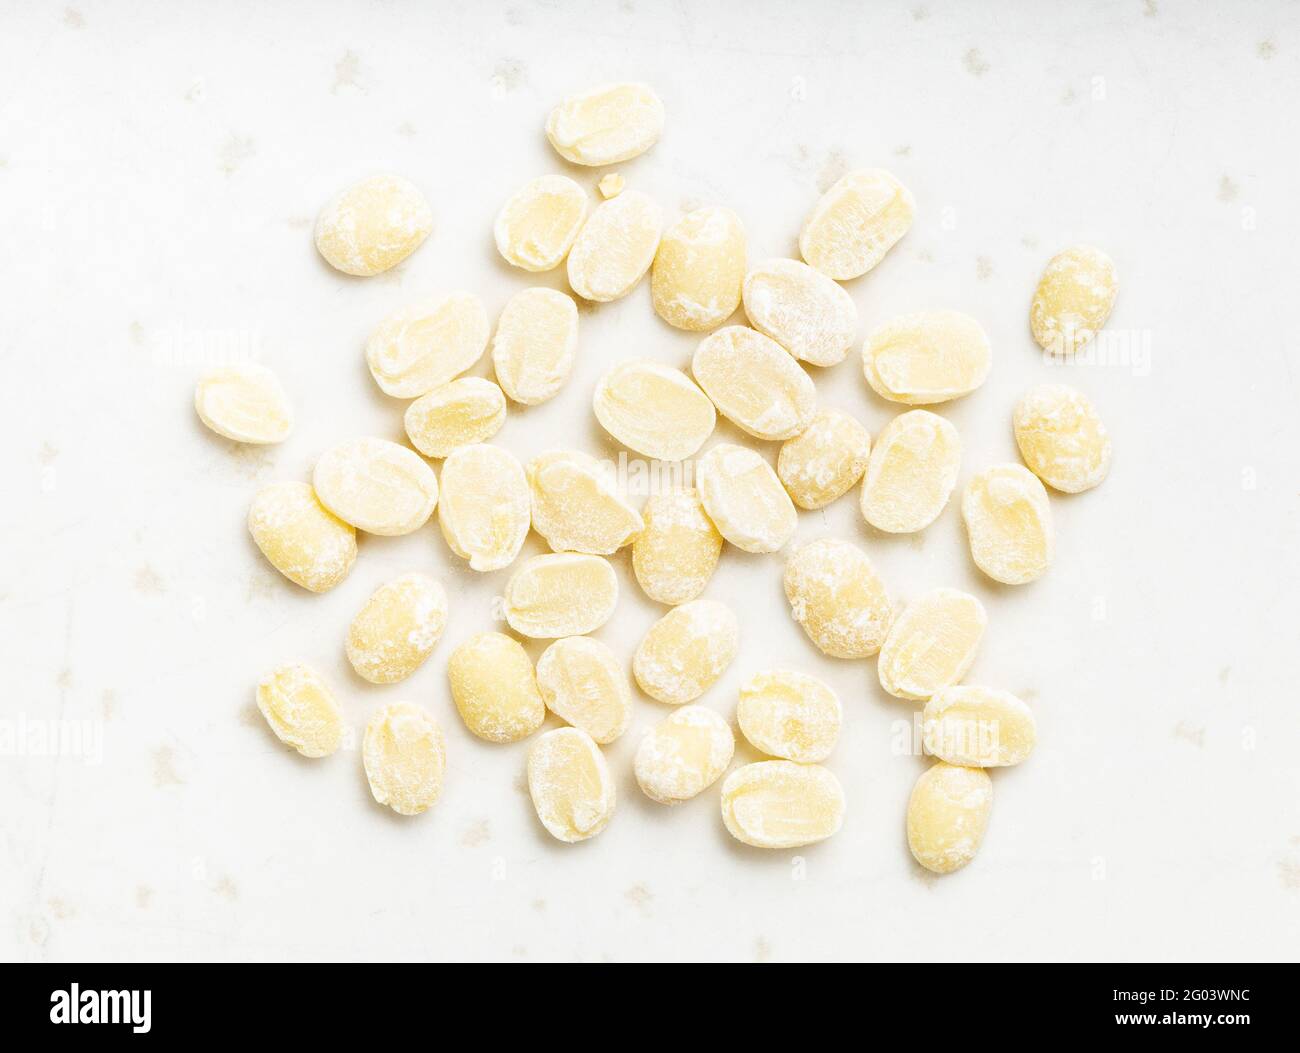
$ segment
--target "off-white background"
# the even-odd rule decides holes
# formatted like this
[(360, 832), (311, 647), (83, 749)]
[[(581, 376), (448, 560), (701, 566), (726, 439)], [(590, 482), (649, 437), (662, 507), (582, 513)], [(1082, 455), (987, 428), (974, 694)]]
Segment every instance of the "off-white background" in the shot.
[[(4, 722), (88, 721), (103, 734), (102, 757), (9, 755), (0, 759), (0, 954), (14, 958), (996, 959), (1287, 958), (1300, 946), (1300, 742), (1295, 303), (1297, 12), (1289, 3), (763, 3), (111, 3), (7, 3), (0, 28), (0, 433), (5, 489), (0, 584)], [(491, 746), (468, 735), (447, 697), (445, 660), (461, 639), (489, 628), (505, 572), (477, 578), (451, 557), (434, 525), (401, 540), (366, 537), (349, 580), (324, 597), (294, 588), (262, 561), (243, 528), (250, 496), (265, 482), (304, 478), (325, 446), (359, 434), (400, 437), (401, 406), (375, 389), (360, 355), (366, 333), (388, 310), (436, 290), (470, 288), (495, 312), (534, 278), (501, 263), (489, 237), (494, 211), (520, 183), (561, 170), (593, 189), (600, 172), (565, 168), (541, 134), (545, 113), (562, 95), (608, 78), (651, 82), (668, 107), (663, 141), (620, 171), (677, 215), (705, 203), (728, 204), (745, 220), (752, 258), (792, 254), (799, 224), (821, 190), (849, 166), (886, 165), (913, 189), (919, 207), (911, 233), (870, 276), (849, 284), (865, 331), (896, 312), (947, 305), (980, 318), (996, 348), (991, 378), (975, 395), (943, 408), (965, 441), (964, 474), (1016, 456), (1008, 415), (1020, 391), (1043, 379), (1075, 383), (1094, 399), (1114, 435), (1114, 471), (1098, 491), (1053, 501), (1059, 548), (1051, 573), (1028, 588), (996, 588), (971, 566), (955, 501), (922, 537), (881, 537), (862, 525), (853, 495), (800, 519), (797, 541), (841, 535), (865, 546), (900, 600), (941, 584), (973, 590), (989, 608), (990, 628), (969, 680), (1013, 689), (1036, 709), (1041, 746), (1023, 767), (995, 773), (995, 809), (982, 853), (966, 871), (936, 880), (912, 863), (902, 831), (906, 797), (924, 761), (898, 751), (893, 726), (916, 711), (879, 690), (873, 663), (824, 660), (787, 616), (778, 559), (727, 551), (707, 593), (741, 613), (743, 652), (703, 702), (730, 716), (741, 679), (779, 662), (825, 677), (844, 700), (845, 731), (829, 763), (847, 788), (847, 820), (836, 839), (798, 853), (749, 850), (724, 833), (715, 789), (672, 811), (644, 799), (630, 774), (636, 742), (668, 709), (639, 697), (632, 730), (608, 752), (619, 783), (619, 810), (603, 835), (577, 847), (552, 842), (537, 823), (521, 781), (527, 744)], [(306, 762), (277, 744), (251, 706), (257, 678), (292, 656), (319, 664), (358, 730), (377, 705), (406, 698), (432, 708), (447, 731), (449, 766), (442, 801), (422, 818), (396, 818), (370, 801), (355, 745), (324, 761)], [(522, 456), (557, 444), (617, 455), (588, 410), (595, 378), (632, 355), (685, 365), (696, 339), (658, 321), (645, 283), (623, 301), (582, 312), (579, 366), (555, 401), (511, 416), (497, 440)], [(1099, 244), (1116, 259), (1123, 285), (1110, 327), (1150, 341), (1151, 362), (1050, 368), (1027, 333), (1027, 302), (1045, 260), (1078, 240)], [(314, 253), (310, 226), (323, 200), (355, 177), (386, 168), (414, 179), (437, 213), (435, 235), (394, 273), (361, 281), (332, 272)], [(341, 654), (346, 623), (378, 583), (417, 567), (436, 572), (450, 592), (451, 620), (435, 656), (407, 683), (380, 689), (359, 681)], [(277, 370), (298, 407), (298, 429), (282, 447), (243, 450), (205, 431), (190, 407), (196, 374), (231, 353), (252, 354)], [(874, 434), (897, 410), (867, 391), (857, 354), (816, 376), (822, 402), (858, 413)], [(659, 611), (640, 594), (622, 555), (620, 609), (598, 636), (626, 655)]]

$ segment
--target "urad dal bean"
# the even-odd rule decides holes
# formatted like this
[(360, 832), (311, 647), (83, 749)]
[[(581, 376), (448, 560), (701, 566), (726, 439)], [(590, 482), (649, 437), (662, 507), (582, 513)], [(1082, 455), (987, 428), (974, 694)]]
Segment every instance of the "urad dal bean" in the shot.
[(1015, 408), (1013, 420), (1015, 438), (1025, 463), (1043, 482), (1057, 490), (1068, 493), (1078, 493), (1094, 487), (1103, 481), (1109, 471), (1112, 449), (1108, 432), (1091, 401), (1081, 392), (1065, 385), (1043, 384), (1032, 389), (1023, 396)]
[(512, 638), (501, 633), (487, 632), (472, 637), (455, 649), (448, 662), (448, 674), (453, 701), (467, 728), (475, 735), (490, 742), (503, 743), (518, 741), (530, 735), (541, 726), (545, 718), (545, 706), (536, 681), (533, 665), (522, 645)]
[(355, 529), (329, 511), (320, 501), (310, 485), (303, 482), (279, 482), (263, 487), (255, 496), (248, 514), (248, 527), (253, 540), (272, 566), (296, 584), (318, 594), (327, 591), (345, 579), (355, 560), (357, 549)]
[(563, 175), (545, 175), (530, 181), (513, 194), (501, 208), (494, 222), (494, 238), (498, 251), (507, 262), (528, 272), (545, 272), (557, 267), (569, 252), (587, 215), (587, 195), (575, 181)]
[(497, 380), (508, 397), (521, 404), (534, 405), (548, 400), (558, 392), (572, 371), (577, 346), (578, 314), (574, 299), (563, 292), (546, 288), (529, 288), (516, 293), (507, 303), (499, 319), (492, 347), (492, 359)]
[(973, 767), (998, 767), (1018, 764), (1030, 754), (1036, 742), (1036, 724), (1031, 708), (1009, 692), (981, 686), (954, 685), (939, 690), (926, 704), (922, 714), (924, 747), (926, 752), (952, 764)]
[(756, 673), (741, 687), (736, 716), (742, 732), (755, 748), (768, 755), (801, 763), (815, 763), (824, 760), (831, 752), (838, 738), (841, 724), (841, 704), (835, 692), (819, 679), (790, 670), (777, 669)]
[(516, 570), (507, 583), (504, 598), (504, 615), (511, 628), (526, 637), (550, 639), (587, 634), (596, 630), (608, 620), (617, 604), (618, 582), (611, 565), (602, 556), (572, 553), (539, 555), (527, 560)]
[(459, 447), (489, 440), (502, 427), (506, 417), (505, 396), (496, 384), (478, 377), (462, 377), (427, 393), (409, 404), (404, 416), (405, 431), (413, 446), (426, 457), (444, 458)]
[(636, 751), (634, 769), (638, 784), (647, 797), (662, 804), (675, 805), (694, 797), (717, 780), (723, 773), (734, 755), (735, 738), (730, 726), (719, 714), (703, 706), (687, 705), (678, 709), (646, 733)]
[(739, 640), (737, 619), (730, 609), (717, 601), (697, 600), (673, 608), (650, 627), (636, 650), (633, 660), (633, 674), (640, 687), (655, 700), (678, 706), (693, 701), (709, 689), (736, 656)]
[(1005, 584), (1026, 584), (1042, 576), (1051, 564), (1054, 547), (1054, 530), (1047, 493), (1039, 479), (1021, 464), (1004, 464), (990, 467), (971, 478), (963, 494), (962, 515), (966, 525), (972, 558), (978, 567), (991, 578)]
[(556, 640), (539, 657), (536, 670), (537, 684), (547, 708), (568, 723), (585, 731), (599, 744), (607, 744), (619, 738), (627, 729), (632, 713), (632, 694), (624, 664), (607, 645), (590, 637), (576, 636)]
[(956, 484), (961, 462), (961, 445), (957, 430), (945, 419), (926, 410), (911, 410), (893, 419), (878, 434), (864, 476), (860, 499), (860, 509), (865, 520), (877, 529), (892, 533), (907, 533), (922, 530), (936, 519), (945, 507)]
[(1036, 289), (1030, 308), (1031, 329), (1035, 339), (1044, 350), (1057, 355), (1071, 355), (1086, 348), (1109, 317), (1118, 291), (1118, 278), (1114, 263), (1106, 254), (1091, 246), (1079, 245), (1065, 250), (1049, 261)]
[(529, 462), (526, 471), (532, 496), (532, 526), (556, 552), (576, 552), (609, 555), (630, 542), (644, 525), (641, 516), (620, 492), (612, 471), (592, 457), (579, 451), (563, 450), (545, 453)]
[(800, 847), (827, 839), (841, 828), (845, 804), (842, 786), (832, 772), (819, 765), (798, 764), (784, 760), (771, 760), (746, 765), (733, 771), (723, 783), (721, 798), (724, 824), (733, 837), (753, 847), (778, 849)]
[(692, 456), (708, 438), (716, 425), (716, 413), (712, 402), (689, 377), (679, 370), (648, 360), (633, 360), (613, 367), (598, 383), (593, 398), (594, 413), (602, 427), (616, 440), (636, 452), (658, 460), (679, 460)]
[(652, 147), (662, 134), (665, 120), (664, 106), (653, 90), (643, 83), (625, 82), (604, 84), (566, 98), (549, 113), (545, 132), (553, 148), (569, 162), (586, 166), (602, 166), (632, 159)]
[(942, 689), (960, 681), (972, 664), (987, 623), (987, 616), (981, 603), (972, 595), (950, 588), (939, 588), (926, 593), (911, 602), (894, 622), (880, 651), (877, 667), (880, 684), (891, 696), (925, 702)]
[(805, 263), (789, 259), (769, 259), (751, 269), (744, 281), (743, 298), (746, 315), (753, 328), (774, 340), (797, 358), (817, 366), (832, 366), (843, 360), (856, 339), (858, 319), (856, 306), (849, 293), (827, 276)]
[(422, 708), (406, 702), (398, 702), (387, 706), (375, 713), (367, 725), (362, 746), (363, 765), (373, 797), (379, 803), (402, 815), (415, 815), (424, 812), (436, 802), (442, 787), (446, 764), (444, 735), (436, 720)]
[(346, 654), (355, 671), (365, 680), (378, 684), (394, 683), (406, 679), (429, 657), (441, 635), (447, 619), (447, 597), (442, 585), (429, 575), (421, 573), (409, 573), (380, 586), (371, 596), (350, 625), (346, 640)]
[(277, 737), (304, 757), (318, 758), (333, 754), (341, 744), (344, 730), (343, 715), (330, 689), (318, 672), (302, 662), (289, 662), (278, 667), (259, 683), (256, 694), (258, 708)]
[(803, 432), (783, 443), (778, 455), (777, 475), (798, 507), (811, 510), (823, 508), (842, 496), (860, 480), (867, 466), (870, 452), (870, 436), (865, 427), (848, 414), (836, 409), (822, 409), (817, 412)]
[(432, 212), (425, 198), (409, 180), (393, 175), (375, 175), (353, 184), (328, 203), (319, 214), (315, 228), (315, 243), (322, 257), (336, 269), (355, 276), (371, 276), (390, 269), (406, 258), (427, 238), (433, 227)]
[(647, 596), (658, 602), (673, 605), (684, 603), (697, 598), (707, 585), (717, 565), (724, 540), (705, 512), (697, 491), (688, 488), (650, 496), (641, 510), (644, 528), (632, 541), (632, 565), (636, 579)]
[(829, 657), (852, 659), (868, 657), (880, 651), (891, 623), (892, 606), (885, 588), (866, 553), (848, 541), (836, 539), (822, 539), (800, 546), (787, 561), (783, 582), (792, 613), (812, 642)]
[(399, 309), (379, 323), (366, 344), (365, 357), (373, 378), (384, 393), (397, 398), (415, 398), (447, 383), (477, 363), (486, 347), (490, 329), (487, 314), (480, 300), (468, 292), (453, 292), (445, 295), (428, 297)]
[(746, 262), (746, 241), (744, 229), (738, 216), (728, 208), (706, 207), (690, 212), (664, 233), (655, 256), (652, 273), (652, 301), (656, 313), (673, 327), (693, 331), (706, 331), (719, 325), (734, 313), (740, 302)]
[(207, 370), (196, 385), (195, 398), (196, 412), (204, 424), (215, 433), (238, 442), (253, 444), (273, 444), (284, 440), (292, 430), (294, 419), (293, 409), (276, 375), (267, 367), (254, 363), (234, 363)]
[(409, 448), (379, 438), (363, 437), (338, 444), (324, 453), (314, 467), (312, 484), (319, 499), (332, 513), (358, 529), (377, 535), (396, 536), (413, 532), (425, 524), (437, 504), (439, 490), (436, 476), (428, 464)]
[(659, 244), (663, 220), (662, 208), (647, 195), (637, 190), (629, 190), (597, 206), (583, 226), (568, 256), (567, 271), (570, 285), (578, 295), (589, 301), (606, 302), (621, 298), (631, 291), (650, 267)]
[(797, 513), (793, 503), (768, 462), (755, 451), (724, 442), (713, 447), (698, 461), (696, 470), (697, 484), (706, 513), (725, 539), (743, 551), (761, 553), (777, 551), (792, 537), (797, 525)]
[(692, 360), (692, 371), (696, 381), (722, 414), (750, 435), (763, 440), (784, 440), (797, 435), (807, 427), (816, 410), (816, 391), (811, 379), (791, 356), (773, 340), (745, 326), (727, 326), (708, 336), (698, 345)]
[(616, 805), (616, 787), (604, 757), (591, 736), (578, 728), (568, 727), (550, 731), (539, 737), (529, 750), (527, 762), (527, 778), (530, 796), (540, 821), (552, 836), (563, 842), (572, 843), (588, 839), (600, 833), (610, 821)]
[(932, 766), (919, 777), (910, 796), (906, 823), (909, 846), (918, 864), (935, 873), (947, 874), (966, 866), (975, 856), (984, 837), (992, 807), (992, 782), (985, 770), (951, 765), (941, 761)]
[(844, 280), (855, 278), (871, 270), (910, 228), (915, 208), (912, 195), (893, 175), (883, 169), (862, 169), (848, 172), (822, 196), (805, 222), (799, 241), (801, 254), (807, 263), (833, 279)]
[(455, 554), (469, 561), (470, 569), (481, 572), (496, 570), (510, 565), (518, 555), (530, 527), (531, 496), (523, 467), (508, 450), (489, 444), (475, 444), (458, 448), (444, 461), (438, 512), (439, 525), (446, 541)]
[(875, 392), (885, 399), (909, 405), (925, 405), (946, 402), (968, 394), (983, 384), (991, 365), (991, 346), (982, 326), (970, 316), (952, 310), (933, 310), (894, 317), (874, 331), (863, 347), (864, 376)]

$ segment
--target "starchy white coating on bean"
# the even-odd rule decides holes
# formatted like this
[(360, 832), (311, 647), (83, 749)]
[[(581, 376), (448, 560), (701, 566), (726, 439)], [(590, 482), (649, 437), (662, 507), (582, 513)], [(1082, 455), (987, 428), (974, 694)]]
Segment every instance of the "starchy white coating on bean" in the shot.
[(910, 405), (927, 405), (945, 402), (967, 395), (983, 384), (991, 367), (991, 347), (988, 337), (979, 322), (967, 315), (952, 310), (932, 310), (895, 317), (877, 328), (868, 338), (863, 349), (864, 376), (875, 392), (887, 400)]
[(1063, 251), (1049, 261), (1037, 286), (1030, 308), (1031, 330), (1040, 347), (1052, 354), (1069, 356), (1085, 349), (1109, 318), (1118, 290), (1118, 279), (1115, 264), (1104, 252), (1092, 246), (1078, 245)]
[(878, 676), (883, 689), (896, 697), (920, 701), (926, 701), (942, 689), (960, 681), (973, 663), (987, 623), (987, 616), (981, 603), (972, 595), (950, 588), (938, 588), (923, 594), (907, 605), (892, 625), (881, 649), (877, 665)]
[(577, 183), (564, 175), (545, 175), (530, 181), (512, 195), (497, 214), (494, 225), (494, 238), (498, 251), (507, 262), (528, 272), (544, 272), (557, 267), (569, 252), (587, 215), (588, 196)]
[(570, 286), (580, 296), (589, 301), (606, 302), (621, 298), (632, 290), (651, 266), (659, 244), (664, 212), (657, 203), (642, 191), (629, 190), (599, 205), (585, 222), (568, 256), (567, 269)]
[(413, 532), (423, 526), (436, 507), (439, 491), (436, 476), (428, 464), (409, 448), (378, 438), (364, 437), (337, 444), (320, 457), (313, 472), (312, 485), (321, 502), (336, 516), (360, 530), (384, 536), (397, 536)]
[(640, 511), (645, 527), (632, 541), (632, 565), (636, 579), (647, 596), (658, 602), (673, 605), (684, 603), (697, 598), (707, 585), (716, 568), (723, 544), (723, 538), (705, 512), (697, 491), (685, 488), (651, 496)]
[(730, 764), (735, 748), (735, 736), (726, 720), (714, 711), (700, 705), (685, 705), (675, 711), (645, 734), (638, 747), (634, 763), (635, 776), (642, 791), (651, 799), (662, 804), (675, 805), (694, 797), (717, 780)]
[(618, 582), (610, 563), (601, 556), (573, 553), (559, 553), (532, 557), (518, 567), (506, 584), (502, 610), (512, 629), (524, 636), (548, 639), (587, 634), (596, 630), (612, 616), (618, 597)]
[(1004, 464), (990, 467), (971, 478), (963, 494), (962, 513), (974, 562), (987, 576), (1005, 584), (1026, 584), (1042, 576), (1051, 564), (1054, 550), (1054, 528), (1047, 492), (1038, 478), (1021, 464)]
[(250, 507), (247, 522), (251, 536), (268, 561), (289, 580), (313, 592), (327, 592), (347, 576), (357, 556), (356, 530), (336, 516), (321, 503), (312, 487), (307, 482), (287, 482), (272, 483), (258, 491)]
[(494, 743), (509, 743), (525, 738), (538, 729), (545, 719), (545, 706), (537, 684), (533, 665), (522, 645), (511, 637), (495, 632), (484, 632), (471, 637), (456, 648), (448, 661), (448, 675), (453, 702), (467, 728), (478, 737)]
[(408, 702), (399, 702), (387, 706), (375, 713), (367, 725), (362, 746), (363, 765), (374, 800), (402, 815), (417, 815), (429, 809), (440, 795), (446, 767), (445, 742), (442, 730), (432, 715), (422, 708)]
[(920, 865), (937, 874), (947, 874), (966, 866), (974, 857), (982, 842), (991, 812), (993, 790), (991, 780), (985, 770), (951, 765), (941, 761), (928, 769), (918, 778), (909, 799), (906, 824), (909, 846), (914, 857)]
[(438, 510), (439, 527), (451, 550), (468, 562), (472, 570), (482, 572), (500, 569), (513, 563), (523, 544), (530, 526), (531, 496), (523, 467), (510, 451), (490, 444), (474, 444), (456, 449), (443, 463)]
[(957, 430), (945, 419), (926, 410), (911, 410), (893, 419), (878, 434), (865, 472), (860, 498), (860, 509), (865, 520), (875, 528), (891, 533), (908, 533), (922, 530), (935, 520), (945, 507), (956, 484), (961, 465), (961, 445)]
[(735, 657), (739, 646), (739, 628), (735, 614), (724, 604), (710, 600), (696, 600), (673, 608), (650, 627), (636, 650), (633, 660), (633, 674), (641, 689), (658, 701), (678, 706), (696, 700), (715, 683)]
[(492, 360), (497, 380), (508, 397), (519, 404), (533, 405), (541, 403), (556, 395), (573, 370), (578, 336), (578, 312), (574, 299), (561, 291), (545, 288), (529, 288), (516, 293), (507, 303), (499, 319), (492, 346)]
[(1081, 392), (1065, 385), (1043, 383), (1028, 391), (1017, 404), (1013, 418), (1014, 434), (1024, 462), (1043, 482), (1057, 490), (1068, 493), (1078, 493), (1096, 486), (1105, 479), (1110, 467), (1112, 446), (1107, 430), (1091, 401)]
[(777, 258), (764, 261), (751, 269), (744, 280), (743, 299), (746, 315), (753, 328), (774, 340), (797, 358), (816, 366), (833, 366), (844, 359), (855, 341), (858, 322), (857, 309), (849, 293), (821, 272), (800, 261)]
[(624, 664), (607, 645), (589, 637), (577, 636), (555, 640), (539, 657), (536, 670), (537, 684), (547, 708), (568, 723), (585, 731), (599, 744), (607, 744), (617, 739), (626, 731), (632, 715), (632, 692)]
[(1028, 757), (1036, 742), (1036, 722), (1030, 707), (1009, 692), (976, 685), (953, 685), (940, 690), (927, 702), (922, 713), (923, 741), (926, 752), (952, 764), (973, 767), (999, 767), (1017, 764)]
[(211, 369), (204, 373), (196, 385), (195, 398), (196, 412), (205, 425), (218, 434), (238, 442), (253, 444), (274, 444), (286, 439), (293, 427), (294, 413), (287, 395), (275, 374), (267, 367), (254, 363), (234, 363)]
[(428, 297), (400, 308), (381, 321), (369, 337), (365, 350), (366, 362), (375, 381), (386, 394), (398, 398), (417, 398), (449, 382), (477, 363), (486, 347), (490, 330), (487, 314), (480, 300), (470, 292), (453, 292), (448, 294)]
[(801, 433), (783, 443), (778, 455), (777, 474), (793, 501), (802, 509), (815, 510), (827, 506), (852, 488), (862, 476), (867, 467), (871, 446), (869, 433), (863, 425), (848, 414), (836, 409), (823, 409), (818, 411)]
[(258, 708), (277, 737), (304, 757), (319, 758), (334, 753), (341, 745), (344, 729), (343, 716), (331, 690), (317, 671), (302, 662), (289, 662), (278, 667), (258, 684), (256, 695)]
[(433, 214), (425, 198), (409, 180), (393, 175), (380, 174), (366, 178), (347, 188), (322, 208), (315, 225), (315, 243), (322, 257), (336, 269), (355, 276), (371, 276), (393, 268), (418, 248), (433, 229)]
[(841, 704), (835, 692), (821, 680), (792, 670), (774, 669), (756, 673), (741, 686), (736, 716), (742, 733), (755, 748), (768, 755), (801, 763), (815, 763), (824, 760), (832, 751), (839, 735), (841, 723)]
[(600, 379), (593, 394), (593, 410), (601, 426), (616, 440), (636, 452), (660, 460), (680, 460), (695, 454), (713, 431), (716, 423), (716, 411), (708, 396), (682, 371), (648, 360), (633, 360), (614, 367)]
[(636, 81), (604, 84), (567, 97), (550, 112), (546, 125), (546, 134), (551, 144), (560, 155), (572, 163), (588, 166), (601, 166), (629, 160), (646, 151), (657, 142), (664, 128), (665, 114), (663, 103), (648, 85)]
[(845, 804), (843, 788), (831, 771), (817, 764), (799, 764), (784, 760), (771, 760), (746, 765), (733, 771), (723, 783), (721, 801), (724, 824), (734, 838), (754, 847), (780, 849), (809, 845), (832, 837), (842, 826)]
[(576, 552), (609, 555), (630, 542), (644, 525), (640, 515), (621, 493), (612, 469), (586, 454), (574, 449), (547, 452), (531, 460), (526, 469), (532, 500), (532, 526), (556, 552)]
[(377, 589), (352, 621), (346, 639), (346, 654), (353, 667), (362, 678), (377, 684), (394, 683), (407, 678), (429, 657), (441, 635), (447, 619), (447, 599), (445, 590), (437, 580), (426, 574), (413, 572), (392, 580)]
[(458, 447), (483, 442), (494, 436), (504, 423), (506, 416), (505, 395), (495, 383), (478, 377), (462, 377), (429, 392), (409, 404), (404, 416), (405, 431), (413, 446), (426, 457), (445, 458)]
[(673, 327), (697, 332), (711, 330), (732, 315), (740, 304), (746, 261), (745, 231), (738, 216), (728, 208), (706, 207), (690, 212), (667, 230), (660, 241), (652, 269), (652, 301), (656, 313)]
[(696, 381), (722, 414), (750, 435), (763, 440), (784, 440), (799, 434), (808, 426), (816, 410), (816, 391), (811, 379), (791, 356), (773, 340), (745, 326), (727, 326), (708, 336), (698, 345), (692, 360), (692, 372)]
[(816, 646), (829, 657), (852, 659), (868, 657), (880, 650), (891, 624), (893, 609), (885, 587), (866, 553), (850, 542), (838, 539), (821, 539), (801, 546), (792, 554), (785, 567), (783, 583), (793, 616)]
[(912, 195), (892, 174), (882, 169), (861, 169), (848, 172), (826, 191), (807, 218), (799, 239), (800, 251), (806, 262), (831, 278), (842, 281), (855, 278), (872, 269), (910, 228), (915, 207)]
[(770, 464), (754, 450), (723, 442), (713, 447), (696, 463), (697, 484), (706, 513), (726, 540), (744, 551), (757, 553), (776, 552), (792, 537), (797, 525), (797, 513), (793, 503)]
[(550, 834), (561, 842), (572, 843), (592, 838), (603, 830), (613, 815), (617, 798), (616, 787), (606, 761), (598, 746), (586, 732), (574, 727), (551, 730), (539, 737), (529, 750), (527, 761), (527, 779), (530, 796), (539, 819)]

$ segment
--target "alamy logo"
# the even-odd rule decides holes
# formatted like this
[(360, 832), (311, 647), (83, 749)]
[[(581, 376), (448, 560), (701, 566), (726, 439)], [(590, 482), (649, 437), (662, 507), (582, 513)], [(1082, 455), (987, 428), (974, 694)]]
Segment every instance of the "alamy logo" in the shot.
[(134, 1033), (146, 1033), (150, 1032), (151, 991), (105, 991), (93, 990), (81, 991), (78, 984), (72, 983), (70, 991), (56, 990), (51, 995), (50, 1019), (52, 1023), (115, 1024), (131, 1024)]

